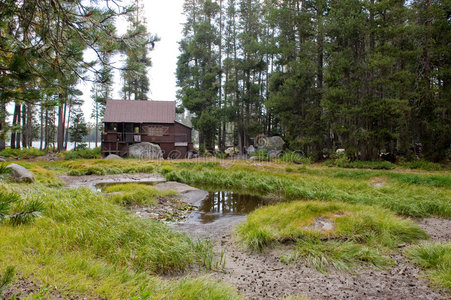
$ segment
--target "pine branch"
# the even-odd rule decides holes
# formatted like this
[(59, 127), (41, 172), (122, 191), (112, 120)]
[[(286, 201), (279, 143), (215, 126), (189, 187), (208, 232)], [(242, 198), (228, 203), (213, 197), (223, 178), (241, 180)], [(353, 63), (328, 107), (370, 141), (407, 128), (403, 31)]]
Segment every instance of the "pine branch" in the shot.
[(12, 283), (15, 275), (15, 268), (11, 266), (8, 266), (2, 276), (0, 276), (0, 299), (2, 299), (2, 295), (6, 288), (7, 287)]
[(24, 205), (20, 210), (20, 211), (13, 213), (8, 216), (10, 224), (14, 226), (22, 225), (31, 223), (35, 218), (39, 216), (42, 211), (43, 211), (44, 207), (43, 203), (37, 200), (35, 200), (31, 202)]

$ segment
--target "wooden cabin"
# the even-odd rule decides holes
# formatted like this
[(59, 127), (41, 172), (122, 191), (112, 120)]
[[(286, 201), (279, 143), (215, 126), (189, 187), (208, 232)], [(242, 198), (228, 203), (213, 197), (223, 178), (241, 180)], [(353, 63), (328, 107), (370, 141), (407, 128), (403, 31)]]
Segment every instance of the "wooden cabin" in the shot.
[(107, 100), (104, 117), (104, 131), (102, 135), (102, 144), (101, 149), (103, 157), (113, 153), (120, 156), (127, 156), (128, 152), (129, 146), (135, 143), (148, 142), (159, 145), (163, 152), (163, 158), (186, 158), (189, 151), (193, 151), (192, 136), (192, 129), (189, 127), (175, 120), (175, 101), (120, 100)]

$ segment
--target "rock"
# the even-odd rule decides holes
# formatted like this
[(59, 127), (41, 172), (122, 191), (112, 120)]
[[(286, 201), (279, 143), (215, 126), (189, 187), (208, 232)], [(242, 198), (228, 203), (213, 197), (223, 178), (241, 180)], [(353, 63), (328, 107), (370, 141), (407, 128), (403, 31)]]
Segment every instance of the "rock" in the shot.
[(340, 148), (336, 150), (336, 153), (345, 153), (345, 149)]
[(129, 147), (129, 156), (132, 157), (143, 159), (162, 159), (163, 155), (162, 151), (159, 145), (150, 143), (148, 142), (144, 142), (140, 143), (134, 144)]
[(237, 153), (236, 149), (233, 147), (229, 147), (231, 148), (228, 148), (223, 152), (229, 156), (232, 156)]
[(6, 162), (7, 162), (6, 158), (5, 158), (1, 156), (0, 157), (0, 161), (1, 163)]
[(32, 173), (28, 170), (22, 166), (13, 163), (5, 167), (11, 170), (11, 174), (15, 181), (16, 180), (18, 182), (32, 182), (34, 181), (34, 177)]
[(247, 149), (247, 154), (251, 155), (252, 154), (256, 151), (253, 145), (250, 145)]
[(257, 142), (257, 149), (260, 150), (267, 150), (268, 154), (271, 158), (275, 158), (279, 156), (283, 151), (283, 147), (285, 143), (281, 137), (279, 136), (273, 136), (271, 137), (260, 137)]
[(123, 158), (117, 155), (113, 154), (110, 154), (103, 159), (108, 160), (122, 160)]

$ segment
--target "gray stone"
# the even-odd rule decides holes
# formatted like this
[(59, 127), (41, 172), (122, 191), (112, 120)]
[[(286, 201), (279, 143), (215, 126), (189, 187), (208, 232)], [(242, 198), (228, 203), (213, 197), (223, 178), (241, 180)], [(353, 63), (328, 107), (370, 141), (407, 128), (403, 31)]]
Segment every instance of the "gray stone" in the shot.
[(223, 152), (229, 156), (232, 156), (237, 153), (236, 149), (233, 147), (229, 147), (231, 148), (228, 148)]
[(247, 154), (251, 155), (252, 154), (256, 151), (253, 145), (250, 145), (247, 149)]
[(271, 137), (265, 137), (259, 138), (257, 145), (258, 150), (267, 150), (268, 154), (271, 158), (275, 158), (280, 156), (283, 152), (283, 147), (285, 143), (281, 137), (279, 136), (275, 136)]
[(32, 173), (28, 170), (22, 166), (13, 163), (5, 167), (11, 170), (11, 174), (15, 181), (20, 182), (32, 182), (34, 181), (34, 177)]
[(144, 142), (140, 143), (134, 144), (129, 147), (129, 156), (132, 157), (143, 159), (161, 159), (163, 158), (163, 154), (161, 149), (159, 145), (150, 143), (148, 142)]
[(117, 155), (113, 154), (109, 154), (108, 156), (103, 159), (108, 160), (122, 160), (123, 158)]
[(6, 158), (5, 158), (1, 156), (0, 157), (0, 163), (7, 162)]

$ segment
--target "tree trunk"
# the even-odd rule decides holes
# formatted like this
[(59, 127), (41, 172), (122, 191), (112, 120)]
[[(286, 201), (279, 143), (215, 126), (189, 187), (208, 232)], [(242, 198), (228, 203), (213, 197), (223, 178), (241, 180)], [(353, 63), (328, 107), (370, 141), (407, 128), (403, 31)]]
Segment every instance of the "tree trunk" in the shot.
[(0, 151), (4, 150), (6, 147), (6, 142), (4, 138), (2, 137), (6, 137), (6, 134), (3, 133), (3, 130), (5, 130), (4, 125), (6, 121), (6, 107), (5, 103), (1, 102), (0, 107)]
[(40, 150), (43, 150), (44, 132), (44, 107), (42, 102), (41, 101), (40, 112)]
[[(64, 142), (64, 132), (65, 134), (64, 127), (65, 124), (64, 119), (64, 109), (62, 101), (58, 107), (58, 118), (57, 137), (57, 152), (61, 152), (63, 150)], [(60, 100), (62, 100), (62, 95), (60, 95)]]

